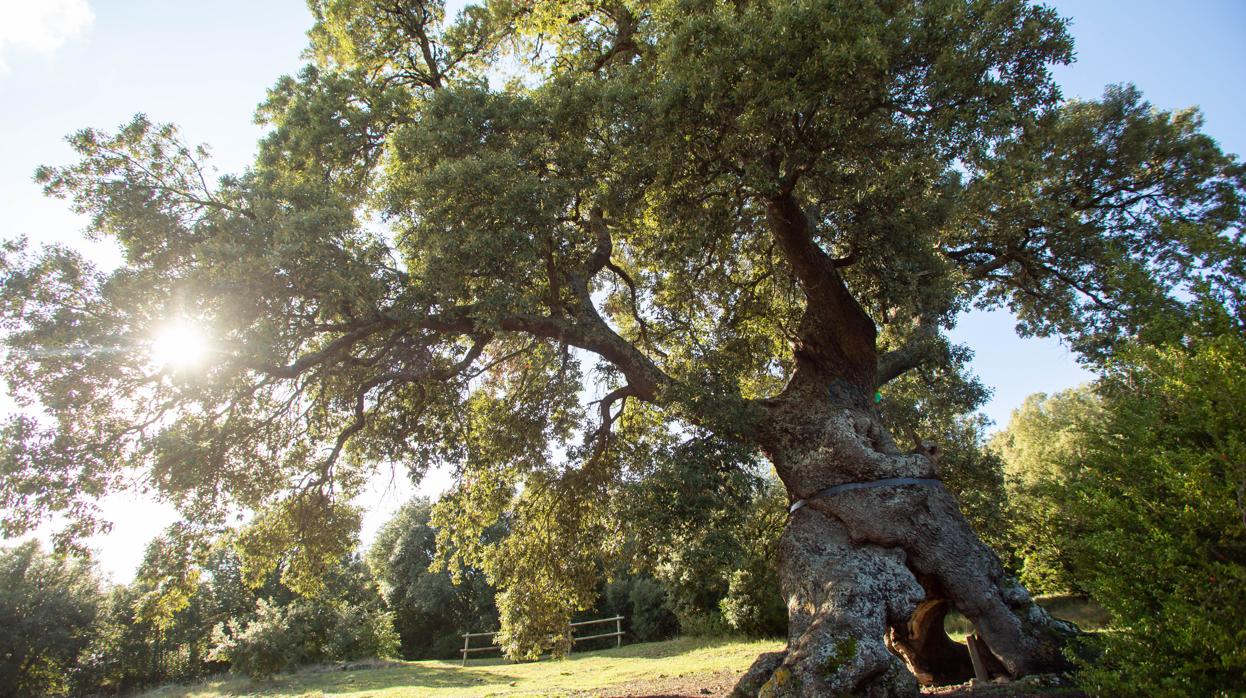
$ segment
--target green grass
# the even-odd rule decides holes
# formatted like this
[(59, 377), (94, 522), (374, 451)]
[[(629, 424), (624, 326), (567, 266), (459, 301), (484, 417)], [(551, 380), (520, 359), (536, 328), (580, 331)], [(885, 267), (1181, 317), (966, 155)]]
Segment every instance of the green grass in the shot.
[(252, 695), (316, 698), (323, 696), (393, 698), (479, 696), (563, 696), (571, 693), (604, 689), (633, 681), (670, 677), (708, 675), (724, 671), (743, 672), (759, 653), (781, 649), (781, 641), (750, 641), (683, 638), (666, 642), (639, 644), (597, 652), (577, 654), (566, 660), (545, 660), (533, 663), (514, 664), (496, 659), (473, 659), (465, 669), (457, 662), (440, 661), (392, 662), (344, 670), (322, 667), (257, 682), (233, 677), (187, 686), (167, 686), (143, 695), (147, 698), (207, 698)]
[[(227, 677), (187, 686), (167, 686), (145, 694), (145, 698), (215, 698), (233, 696), (396, 698), (433, 698), (507, 696), (563, 696), (603, 691), (636, 681), (666, 678), (708, 676), (725, 672), (742, 673), (760, 653), (782, 649), (782, 641), (747, 641), (724, 639), (683, 638), (666, 642), (629, 645), (621, 648), (575, 654), (569, 659), (515, 664), (499, 659), (473, 659), (466, 668), (449, 661), (388, 662), (348, 664), (345, 669), (333, 666), (317, 667), (263, 681), (253, 681), (239, 677)], [(1107, 624), (1106, 612), (1083, 597), (1051, 596), (1036, 599), (1055, 616), (1069, 620), (1088, 631), (1103, 630)], [(944, 625), (953, 638), (962, 641), (971, 628), (962, 615), (952, 612)]]

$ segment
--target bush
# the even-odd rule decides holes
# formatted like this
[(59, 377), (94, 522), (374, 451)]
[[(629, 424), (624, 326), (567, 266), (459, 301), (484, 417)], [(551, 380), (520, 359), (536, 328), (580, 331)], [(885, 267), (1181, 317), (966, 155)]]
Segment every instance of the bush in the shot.
[(1081, 586), (1111, 612), (1120, 631), (1103, 634), (1096, 642), (1102, 653), (1095, 664), (1083, 667), (1082, 681), (1092, 692), (1107, 695), (1226, 696), (1246, 693), (1246, 627), (1240, 620), (1246, 609), (1246, 340), (1236, 331), (1192, 342), (1189, 347), (1140, 348), (1130, 352), (1103, 378), (1099, 390), (1107, 416), (1105, 428), (1091, 435), (1083, 468), (1071, 486), (1065, 512), (1069, 530), (1085, 529), (1089, 532), (1066, 541)]
[(270, 676), (293, 665), (301, 650), (295, 646), (296, 642), (289, 628), (284, 610), (262, 599), (257, 606), (256, 617), (242, 626), (234, 619), (214, 628), (213, 649), (209, 656), (215, 660), (229, 663), (231, 670), (256, 678)]
[(301, 665), (327, 661), (393, 656), (398, 646), (398, 638), (393, 628), (392, 616), (388, 612), (325, 604), (301, 599), (281, 608), (262, 598), (258, 604), (254, 619), (241, 626), (236, 620), (217, 627), (214, 632), (213, 659), (230, 662), (231, 670), (256, 678), (262, 678)]
[[(1016, 526), (1028, 544), (1022, 547), (1028, 581), (1083, 590), (1110, 613), (1113, 629), (1090, 639), (1095, 660), (1081, 665), (1080, 682), (1095, 695), (1225, 696), (1246, 694), (1246, 627), (1238, 621), (1246, 607), (1246, 339), (1239, 328), (1209, 329), (1199, 326), (1203, 334), (1167, 346), (1125, 346), (1093, 387), (1055, 395), (1032, 397), (994, 443), (1008, 464)], [(1222, 316), (1209, 324), (1214, 328), (1231, 323)]]
[(629, 567), (660, 585), (664, 596), (662, 605), (676, 619), (682, 635), (715, 636), (742, 632), (766, 635), (774, 633), (773, 610), (783, 617), (777, 632), (786, 626), (786, 613), (779, 591), (775, 551), (787, 519), (787, 496), (775, 473), (735, 447), (712, 438), (697, 437), (680, 443), (649, 461), (649, 472), (624, 488), (617, 500), (620, 520), (627, 522), (624, 549)]
[(327, 649), (329, 656), (336, 660), (353, 660), (367, 658), (386, 658), (396, 656), (400, 645), (399, 637), (395, 629), (393, 615), (388, 611), (369, 610), (354, 607), (338, 610), (338, 631), (330, 637)]
[(721, 602), (722, 615), (727, 624), (735, 631), (754, 637), (772, 637), (784, 635), (787, 627), (788, 613), (780, 593), (778, 576), (775, 568), (762, 562), (752, 567), (735, 571), (730, 578), (728, 592)]
[(629, 640), (637, 642), (650, 642), (669, 639), (679, 632), (679, 621), (667, 604), (668, 596), (664, 586), (647, 576), (627, 576), (618, 578), (607, 584), (604, 592), (605, 606), (602, 613), (624, 616)]
[(708, 638), (718, 638), (731, 635), (732, 630), (723, 617), (721, 610), (717, 610), (713, 612), (700, 612), (693, 610), (678, 615), (681, 636)]

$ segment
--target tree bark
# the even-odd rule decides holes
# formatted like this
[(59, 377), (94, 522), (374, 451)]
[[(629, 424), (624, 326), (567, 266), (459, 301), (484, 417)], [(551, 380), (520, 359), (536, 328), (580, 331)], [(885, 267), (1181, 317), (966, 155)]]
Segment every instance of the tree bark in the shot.
[[(967, 648), (948, 639), (941, 626), (948, 606), (954, 606), (972, 621), (985, 649), (986, 670), (1013, 677), (1065, 668), (1062, 647), (1075, 628), (1049, 617), (1003, 569), (999, 559), (971, 530), (950, 493), (937, 479), (935, 446), (903, 454), (881, 423), (872, 398), (880, 377), (876, 325), (852, 294), (836, 266), (818, 242), (813, 226), (789, 190), (768, 201), (767, 222), (805, 295), (806, 306), (794, 345), (795, 372), (781, 395), (762, 402), (757, 438), (796, 503), (779, 546), (780, 581), (789, 612), (789, 643), (784, 653), (763, 655), (736, 687), (736, 694), (754, 696), (913, 696), (921, 683), (959, 682), (973, 676)], [(919, 358), (893, 355), (882, 367), (882, 378), (895, 377)]]
[(893, 484), (835, 491), (825, 496), (814, 495), (836, 485), (900, 478), (937, 479), (935, 449), (901, 453), (863, 394), (844, 401), (850, 387), (805, 379), (798, 374), (784, 394), (766, 404), (768, 418), (763, 429), (764, 447), (794, 501), (805, 500), (790, 516), (779, 550), (780, 579), (790, 615), (788, 645), (783, 654), (763, 656), (737, 687), (737, 695), (790, 696), (913, 696), (921, 685), (960, 683), (973, 675), (966, 647), (947, 638), (941, 623), (949, 607), (955, 607), (971, 620), (989, 652), (985, 658), (991, 674), (1011, 677), (1066, 668), (1061, 646), (1077, 630), (1049, 617), (1020, 585), (1006, 575), (996, 555), (971, 530), (950, 493), (939, 482)]

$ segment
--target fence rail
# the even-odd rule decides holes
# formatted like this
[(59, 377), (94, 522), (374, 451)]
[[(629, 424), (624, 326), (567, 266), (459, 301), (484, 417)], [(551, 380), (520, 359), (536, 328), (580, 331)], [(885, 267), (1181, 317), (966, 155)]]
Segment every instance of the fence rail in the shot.
[[(613, 637), (617, 639), (617, 646), (621, 646), (624, 633), (621, 626), (624, 616), (615, 616), (615, 617), (569, 623), (572, 634), (572, 645), (578, 642), (590, 640), (609, 638)], [(486, 637), (494, 638), (497, 634), (497, 630), (490, 632), (463, 633), (464, 646), (461, 651), (462, 657), (462, 666), (467, 666), (467, 661), (471, 653), (495, 651), (501, 651), (501, 646), (493, 645), (481, 647), (471, 647), (471, 638)], [(615, 632), (598, 634), (580, 637), (575, 637), (574, 633), (576, 628), (592, 625), (597, 625), (611, 622), (615, 623)]]

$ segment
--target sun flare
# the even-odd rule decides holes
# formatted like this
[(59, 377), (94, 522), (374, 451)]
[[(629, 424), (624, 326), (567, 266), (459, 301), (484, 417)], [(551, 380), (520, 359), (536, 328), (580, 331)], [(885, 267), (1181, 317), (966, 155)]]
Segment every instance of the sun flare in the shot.
[(198, 367), (204, 363), (209, 353), (209, 343), (207, 337), (199, 328), (184, 320), (179, 320), (163, 326), (155, 335), (151, 344), (151, 357), (154, 363), (161, 368), (186, 369)]

